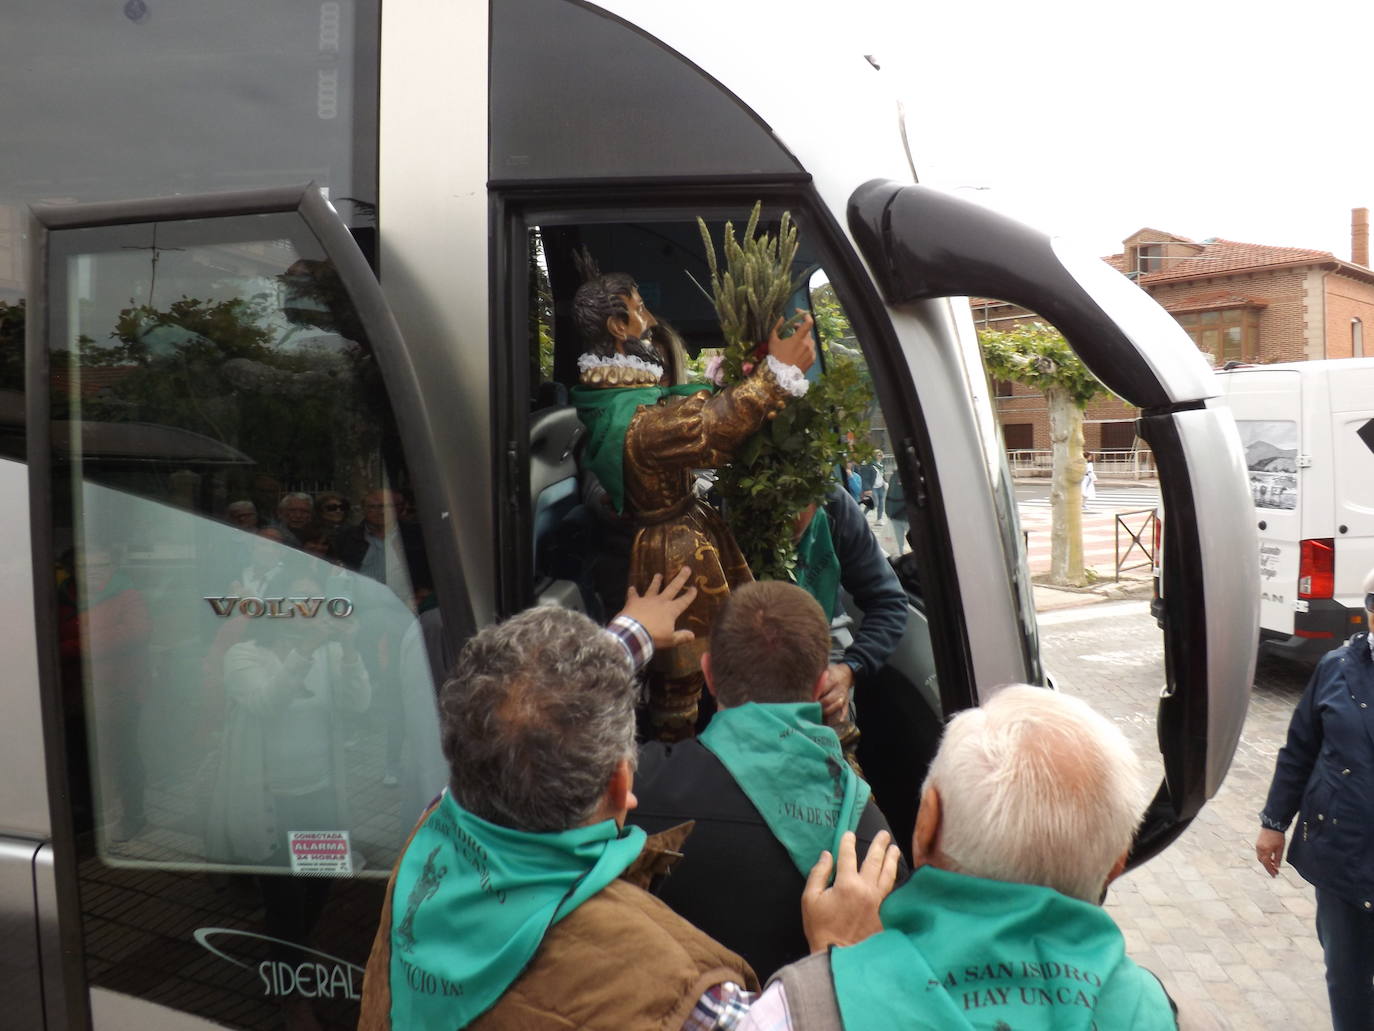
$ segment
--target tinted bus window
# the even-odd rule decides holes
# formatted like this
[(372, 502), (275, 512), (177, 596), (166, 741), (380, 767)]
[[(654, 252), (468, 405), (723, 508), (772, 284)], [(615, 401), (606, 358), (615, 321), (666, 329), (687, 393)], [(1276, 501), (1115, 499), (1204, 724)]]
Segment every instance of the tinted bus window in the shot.
[(424, 644), (424, 622), (435, 618), (433, 582), (413, 507), (410, 473), (372, 346), (330, 260), (294, 213), (65, 230), (50, 235), (48, 314), (52, 437), (53, 577), (59, 582), (55, 622), (89, 982), (243, 1026), (264, 1026), (279, 1006), (311, 1009), (333, 1022), (349, 1022), (376, 919), (377, 894), (419, 809), (443, 786), (428, 774), (437, 745), (433, 682)]

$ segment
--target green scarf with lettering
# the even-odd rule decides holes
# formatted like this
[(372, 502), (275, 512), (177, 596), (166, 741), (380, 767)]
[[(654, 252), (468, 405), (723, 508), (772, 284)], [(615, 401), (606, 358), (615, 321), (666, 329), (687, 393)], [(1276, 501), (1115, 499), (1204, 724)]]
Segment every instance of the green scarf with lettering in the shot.
[(556, 833), (530, 833), (497, 826), (466, 811), (446, 792), (415, 834), (400, 863), (394, 887), (391, 935), (390, 983), (392, 998), (391, 1021), (393, 1028), (462, 1028), (491, 1007), (527, 966), (550, 927), (618, 877), (640, 855), (646, 836), (640, 828), (620, 828), (611, 820)]
[(1064, 895), (1050, 888), (972, 877), (926, 865), (886, 899), (879, 911), (885, 931), (851, 947), (832, 949), (830, 956), (836, 996), (846, 1031), (876, 1031), (897, 1027), (919, 1031), (1014, 1028), (1018, 1031), (1084, 1031), (1127, 1027), (1135, 1031), (1172, 1031), (1177, 1025), (1161, 983), (1125, 956), (1123, 936), (1109, 915), (1100, 907)]
[(820, 605), (828, 622), (833, 620), (841, 577), (841, 565), (835, 550), (828, 514), (823, 506), (818, 505), (797, 546), (796, 580)]
[(663, 397), (695, 394), (712, 389), (702, 382), (664, 387), (574, 387), (570, 392), (570, 397), (588, 431), (588, 437), (581, 460), (582, 467), (591, 470), (601, 483), (617, 512), (624, 512), (623, 458), (626, 432), (640, 406), (657, 404)]
[(720, 760), (766, 822), (773, 835), (787, 849), (798, 870), (806, 876), (824, 849), (836, 855), (841, 834), (856, 829), (870, 795), (870, 788), (846, 762), (836, 732), (823, 724), (820, 703), (760, 704), (750, 703), (717, 711), (698, 740)]

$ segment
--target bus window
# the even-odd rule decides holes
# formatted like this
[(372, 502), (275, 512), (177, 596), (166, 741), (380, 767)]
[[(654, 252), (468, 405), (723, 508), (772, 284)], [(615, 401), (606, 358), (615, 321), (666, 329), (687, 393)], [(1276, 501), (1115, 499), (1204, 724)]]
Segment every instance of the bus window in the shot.
[[(52, 535), (61, 698), (89, 983), (248, 1026), (265, 1026), (279, 1009), (312, 1009), (329, 1023), (350, 1021), (376, 916), (376, 895), (418, 813), (434, 794), (435, 696), (423, 623), (436, 616), (432, 577), (410, 490), (413, 480), (374, 347), (329, 255), (293, 213), (74, 228), (50, 233), (46, 317), (50, 361)], [(188, 989), (210, 953), (225, 961), (212, 987), (192, 998)], [(295, 971), (319, 963), (332, 984), (299, 985)]]

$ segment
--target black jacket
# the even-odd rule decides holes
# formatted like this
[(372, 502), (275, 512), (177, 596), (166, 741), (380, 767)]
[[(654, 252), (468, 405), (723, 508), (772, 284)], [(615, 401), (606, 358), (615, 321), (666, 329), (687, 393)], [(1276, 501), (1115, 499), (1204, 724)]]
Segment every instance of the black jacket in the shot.
[[(433, 583), (419, 526), (408, 523), (398, 523), (397, 529), (411, 584), (412, 590), (432, 589)], [(334, 537), (330, 551), (347, 569), (358, 571), (366, 554), (368, 546), (365, 524), (360, 523), (340, 530)]]
[(824, 507), (830, 522), (833, 543), (840, 565), (841, 585), (863, 614), (862, 624), (852, 628), (853, 640), (844, 650), (843, 660), (853, 666), (858, 676), (871, 676), (882, 668), (904, 634), (909, 616), (907, 595), (860, 508), (846, 492), (836, 487), (830, 491)]
[(1371, 658), (1367, 633), (1357, 634), (1344, 646), (1323, 656), (1292, 716), (1286, 743), (1279, 753), (1261, 823), (1274, 829), (1285, 829), (1296, 814), (1288, 857), (1295, 869), (1313, 885), (1329, 891), (1362, 910), (1374, 908), (1374, 722), (1374, 662)]
[[(683, 859), (663, 878), (655, 893), (677, 913), (747, 960), (763, 983), (780, 967), (809, 953), (802, 927), (800, 903), (805, 878), (721, 761), (695, 739), (675, 745), (652, 743), (643, 746), (634, 788), (639, 804), (626, 818), (651, 834), (692, 819), (697, 823), (683, 848)], [(860, 858), (876, 833), (889, 825), (871, 798), (857, 829)], [(904, 863), (898, 875), (903, 880), (909, 874)]]

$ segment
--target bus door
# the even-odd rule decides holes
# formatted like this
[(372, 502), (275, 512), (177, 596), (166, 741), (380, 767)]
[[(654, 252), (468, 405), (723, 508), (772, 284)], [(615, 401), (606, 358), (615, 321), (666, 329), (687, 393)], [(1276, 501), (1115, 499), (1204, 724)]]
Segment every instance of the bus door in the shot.
[(437, 447), (424, 433), (427, 399), (365, 259), (318, 188), (305, 186), (247, 193), (35, 209), (28, 348), (29, 458), (34, 583), (66, 1006), (74, 1026), (352, 1026), (386, 878), (419, 812), (444, 785), (435, 707), (437, 642), (470, 634), (471, 617), (444, 499), (431, 489)]
[[(1095, 375), (1118, 396), (1142, 409), (1140, 432), (1156, 453), (1169, 532), (1166, 538), (1165, 684), (1160, 699), (1157, 730), (1166, 775), (1135, 844), (1134, 859), (1148, 858), (1172, 840), (1219, 787), (1238, 743), (1252, 682), (1259, 588), (1253, 556), (1257, 547), (1240, 439), (1204, 361), (1179, 326), (1149, 298), (1099, 259), (1071, 254), (1060, 243), (982, 208), (926, 187), (876, 180), (859, 187), (848, 201), (848, 224), (890, 308), (909, 364), (923, 360), (919, 325), (939, 298), (975, 296), (999, 298), (1037, 312), (1058, 328)], [(973, 347), (971, 319), (962, 319), (962, 331)]]

